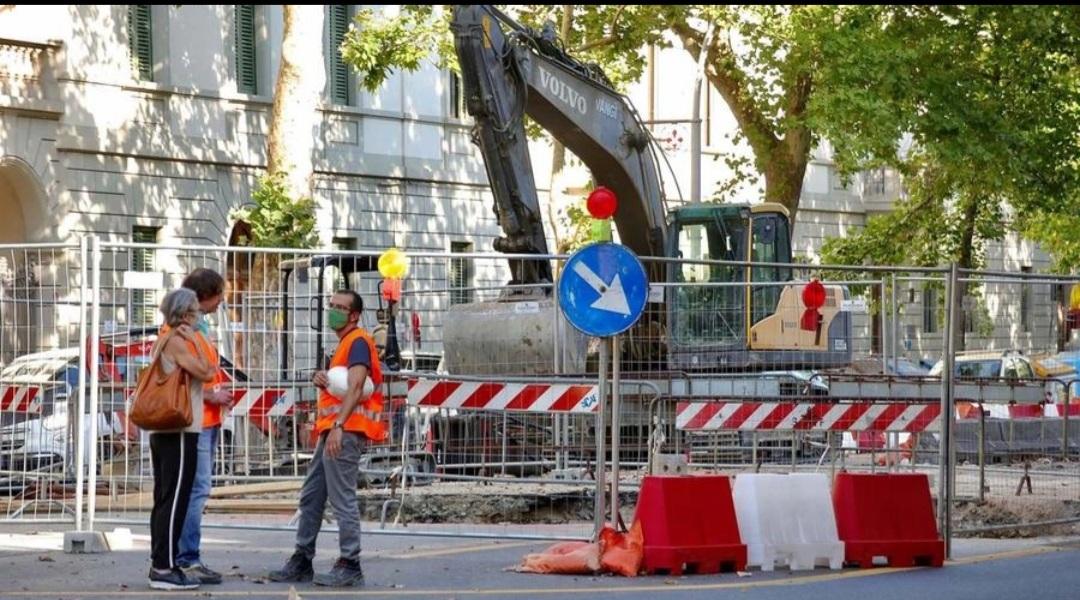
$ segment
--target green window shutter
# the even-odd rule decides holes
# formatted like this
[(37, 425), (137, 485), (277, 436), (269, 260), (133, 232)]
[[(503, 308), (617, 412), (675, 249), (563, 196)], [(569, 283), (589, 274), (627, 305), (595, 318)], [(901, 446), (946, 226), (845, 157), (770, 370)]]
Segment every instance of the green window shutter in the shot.
[(132, 72), (139, 80), (148, 81), (153, 81), (153, 62), (152, 39), (151, 5), (128, 5), (128, 31)]
[[(131, 325), (136, 326), (153, 325), (156, 321), (156, 303), (153, 290), (131, 290)], [(155, 267), (154, 249), (137, 248), (131, 250), (131, 270), (143, 272), (153, 271)], [(156, 243), (158, 239), (158, 228), (135, 226), (132, 231), (132, 242), (144, 244)]]
[(235, 5), (235, 43), (236, 71), (238, 92), (249, 94), (257, 94), (257, 67), (255, 35), (255, 5)]
[(348, 69), (341, 56), (340, 48), (349, 26), (349, 5), (329, 5), (328, 9), (329, 13), (329, 46), (327, 50), (330, 56), (329, 65), (330, 91), (331, 101), (336, 104), (350, 105), (352, 96), (349, 84)]

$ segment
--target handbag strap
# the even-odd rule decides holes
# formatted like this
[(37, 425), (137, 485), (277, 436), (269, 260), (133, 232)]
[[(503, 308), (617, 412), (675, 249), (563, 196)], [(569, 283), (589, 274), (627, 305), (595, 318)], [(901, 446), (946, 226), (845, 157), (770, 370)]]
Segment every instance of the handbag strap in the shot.
[[(151, 367), (159, 367), (163, 352), (171, 337), (173, 337), (176, 333), (176, 329), (171, 329), (156, 341), (154, 350), (151, 354)], [(179, 368), (178, 363), (175, 367)]]

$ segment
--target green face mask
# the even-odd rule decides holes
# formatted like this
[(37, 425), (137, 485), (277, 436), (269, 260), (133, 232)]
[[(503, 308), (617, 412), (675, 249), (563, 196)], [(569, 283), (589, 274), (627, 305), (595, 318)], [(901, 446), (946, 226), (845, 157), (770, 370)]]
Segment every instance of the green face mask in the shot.
[(327, 319), (327, 325), (333, 330), (339, 330), (347, 326), (349, 313), (338, 309), (329, 309)]

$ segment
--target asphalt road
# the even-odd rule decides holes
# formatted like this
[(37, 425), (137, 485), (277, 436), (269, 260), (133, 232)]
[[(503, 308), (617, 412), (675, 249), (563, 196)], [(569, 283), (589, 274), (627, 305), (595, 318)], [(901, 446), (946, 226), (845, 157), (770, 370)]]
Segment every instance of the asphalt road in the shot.
[[(1080, 599), (1080, 539), (990, 540), (955, 540), (954, 559), (941, 569), (853, 569), (792, 573), (785, 569), (764, 573), (639, 578), (527, 575), (506, 571), (526, 553), (543, 548), (546, 543), (378, 536), (365, 536), (362, 559), (368, 583), (360, 590), (329, 590), (305, 584), (295, 586), (265, 582), (261, 576), (286, 560), (292, 549), (290, 532), (213, 529), (204, 534), (204, 558), (207, 564), (227, 574), (225, 583), (191, 592), (153, 592), (147, 588), (148, 540), (146, 529), (134, 528), (132, 549), (93, 555), (66, 554), (61, 551), (63, 526), (18, 524), (0, 524), (0, 599), (161, 598), (165, 597), (278, 599), (379, 597), (394, 598), (640, 598), (716, 598), (737, 594), (740, 599), (871, 600), (1036, 598), (1043, 600)], [(326, 570), (335, 557), (336, 537), (332, 533), (322, 536), (316, 569)]]

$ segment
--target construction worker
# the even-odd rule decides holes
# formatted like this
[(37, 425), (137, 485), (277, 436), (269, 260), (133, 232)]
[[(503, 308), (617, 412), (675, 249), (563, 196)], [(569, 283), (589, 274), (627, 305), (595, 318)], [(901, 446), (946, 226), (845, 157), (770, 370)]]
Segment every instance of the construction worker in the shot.
[[(347, 390), (341, 398), (331, 394), (326, 371), (316, 372), (312, 381), (320, 390), (317, 406), (316, 430), (318, 441), (301, 491), (295, 551), (283, 568), (268, 575), (272, 581), (285, 582), (313, 581), (317, 585), (341, 587), (363, 584), (363, 575), (359, 560), (361, 537), (357, 488), (360, 458), (368, 441), (382, 441), (386, 436), (386, 426), (380, 420), (383, 402), (379, 387), (382, 381), (381, 369), (375, 344), (370, 334), (358, 325), (363, 308), (362, 298), (352, 290), (339, 290), (331, 297), (327, 324), (337, 335), (339, 342), (327, 368), (348, 367)], [(329, 573), (314, 575), (312, 561), (327, 499), (333, 509), (339, 528), (340, 556)], [(367, 398), (362, 398), (364, 384), (369, 376), (375, 389)]]

